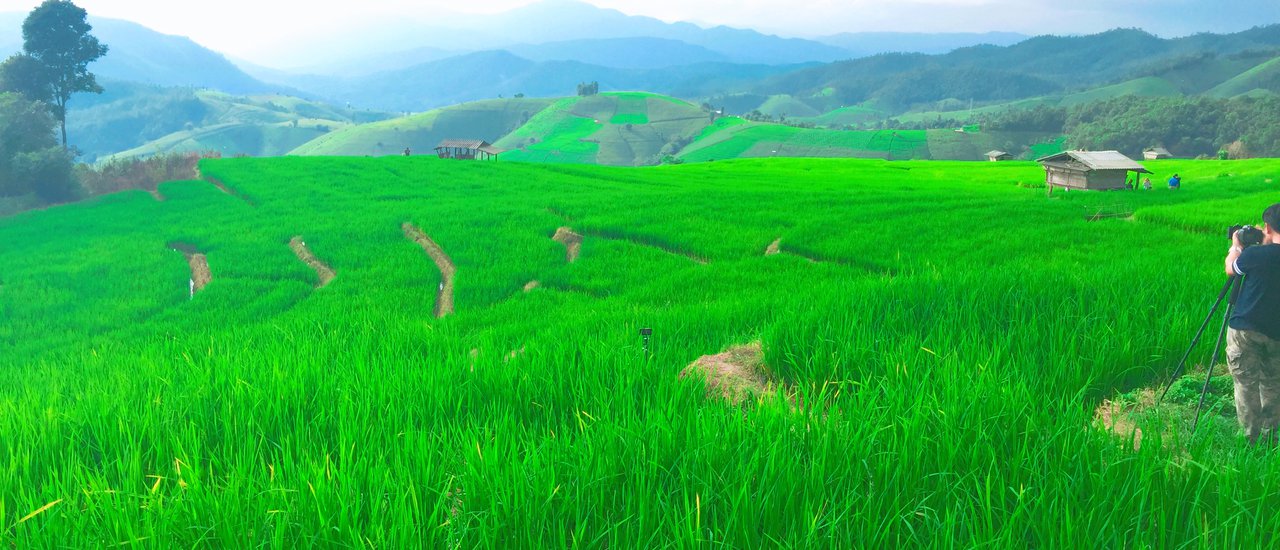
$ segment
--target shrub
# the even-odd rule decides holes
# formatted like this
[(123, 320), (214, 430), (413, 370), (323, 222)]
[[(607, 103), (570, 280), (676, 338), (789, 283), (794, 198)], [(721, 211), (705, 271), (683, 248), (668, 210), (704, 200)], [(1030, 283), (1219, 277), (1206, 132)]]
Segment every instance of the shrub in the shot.
[(221, 153), (214, 151), (207, 152), (177, 152), (157, 155), (146, 158), (117, 159), (97, 166), (83, 165), (77, 167), (79, 179), (88, 193), (92, 195), (98, 195), (132, 189), (155, 190), (160, 182), (197, 178), (196, 167), (201, 158), (221, 158)]
[(15, 180), (28, 182), (29, 188), (42, 200), (48, 203), (68, 202), (77, 199), (82, 192), (73, 171), (74, 164), (72, 154), (61, 146), (55, 146), (36, 151), (16, 154), (13, 158), (12, 170)]

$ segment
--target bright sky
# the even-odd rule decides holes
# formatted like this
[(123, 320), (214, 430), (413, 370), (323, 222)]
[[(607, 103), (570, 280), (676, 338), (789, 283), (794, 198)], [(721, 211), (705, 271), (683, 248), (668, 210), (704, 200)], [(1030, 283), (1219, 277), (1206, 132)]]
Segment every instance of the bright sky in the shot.
[[(1280, 0), (954, 0), (585, 0), (597, 6), (669, 21), (690, 21), (705, 25), (725, 25), (754, 29), (786, 36), (817, 36), (849, 31), (906, 31), (925, 32), (1012, 31), (1030, 34), (1059, 34), (1097, 32), (1118, 27), (1140, 27), (1162, 36), (1181, 35), (1199, 31), (1228, 32), (1280, 21)], [(164, 33), (186, 36), (205, 46), (237, 57), (268, 62), (282, 50), (322, 39), (354, 24), (379, 20), (439, 22), (449, 10), (496, 13), (529, 4), (534, 0), (489, 0), (473, 3), (439, 0), (364, 0), (357, 2), (322, 2), (303, 0), (75, 0), (93, 15), (133, 21)], [(39, 0), (0, 0), (0, 12), (26, 12), (39, 4)]]

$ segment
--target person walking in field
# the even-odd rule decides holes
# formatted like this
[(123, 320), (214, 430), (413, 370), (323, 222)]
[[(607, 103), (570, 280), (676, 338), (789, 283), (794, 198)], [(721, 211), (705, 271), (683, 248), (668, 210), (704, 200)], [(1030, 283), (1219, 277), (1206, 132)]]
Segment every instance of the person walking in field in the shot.
[(1143, 186), (1144, 190), (1148, 190), (1148, 191), (1152, 189), (1152, 185), (1151, 181), (1149, 177), (1145, 177), (1143, 181)]
[(1225, 270), (1228, 275), (1241, 277), (1239, 295), (1229, 323), (1227, 338), (1227, 360), (1234, 382), (1234, 396), (1238, 420), (1251, 444), (1256, 444), (1260, 438), (1275, 438), (1280, 421), (1280, 203), (1269, 206), (1264, 212), (1263, 241), (1258, 245), (1243, 247), (1238, 232), (1232, 236), (1233, 243), (1225, 260)]
[(1181, 178), (1178, 174), (1174, 174), (1168, 181), (1169, 188), (1172, 190), (1177, 190), (1180, 188)]

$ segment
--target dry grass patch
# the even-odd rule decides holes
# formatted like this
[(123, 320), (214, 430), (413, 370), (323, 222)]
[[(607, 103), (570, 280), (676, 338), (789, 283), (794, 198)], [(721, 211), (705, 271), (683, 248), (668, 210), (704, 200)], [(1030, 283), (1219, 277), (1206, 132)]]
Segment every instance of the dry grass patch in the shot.
[(581, 234), (574, 232), (569, 227), (559, 227), (552, 237), (552, 239), (566, 246), (566, 259), (568, 263), (572, 263), (576, 261), (580, 255), (583, 238)]
[(757, 341), (749, 344), (732, 347), (720, 354), (703, 356), (680, 372), (679, 378), (699, 377), (705, 382), (708, 397), (720, 397), (736, 404), (753, 397), (757, 399), (766, 399), (776, 394), (778, 385), (772, 380), (764, 363), (761, 343)]

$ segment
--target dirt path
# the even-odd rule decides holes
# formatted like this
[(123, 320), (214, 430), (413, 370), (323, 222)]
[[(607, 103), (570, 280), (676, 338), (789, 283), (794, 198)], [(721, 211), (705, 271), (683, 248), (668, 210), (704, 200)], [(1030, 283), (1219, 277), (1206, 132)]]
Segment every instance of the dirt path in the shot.
[(780, 237), (768, 245), (764, 253), (765, 256), (769, 256), (776, 255), (781, 253), (781, 237)]
[(156, 189), (146, 189), (147, 193), (151, 195), (155, 200), (159, 202), (163, 202), (167, 199)]
[(566, 246), (566, 257), (568, 263), (574, 263), (580, 255), (583, 238), (581, 234), (576, 233), (567, 227), (559, 227), (553, 236), (552, 239)]
[(785, 251), (781, 248), (781, 236), (772, 242), (766, 249), (764, 253), (765, 256), (771, 256), (778, 255), (783, 253), (803, 259), (811, 263), (821, 263), (819, 260), (799, 254), (789, 250)]
[(437, 318), (441, 318), (454, 312), (453, 298), (455, 267), (453, 263), (443, 250), (420, 229), (406, 221), (402, 226), (405, 235), (419, 245), (436, 264), (442, 275), (442, 281), (439, 287), (434, 314)]
[(316, 288), (322, 288), (326, 286), (336, 277), (336, 272), (329, 266), (317, 258), (307, 247), (301, 236), (294, 236), (288, 244), (298, 258), (310, 267), (317, 273), (318, 281)]
[(541, 284), (538, 280), (533, 280), (524, 285), (523, 290), (526, 293), (530, 292), (535, 289), (540, 288)]
[(227, 186), (220, 180), (211, 176), (200, 176), (203, 180), (213, 185), (225, 194), (239, 199), (245, 202), (251, 206), (257, 206), (254, 202), (247, 197), (234, 191)]
[(190, 286), (190, 292), (193, 297), (195, 293), (202, 291), (212, 280), (212, 275), (206, 255), (200, 251), (194, 246), (182, 243), (171, 243), (169, 247), (182, 253), (186, 259), (189, 265), (191, 273)]

